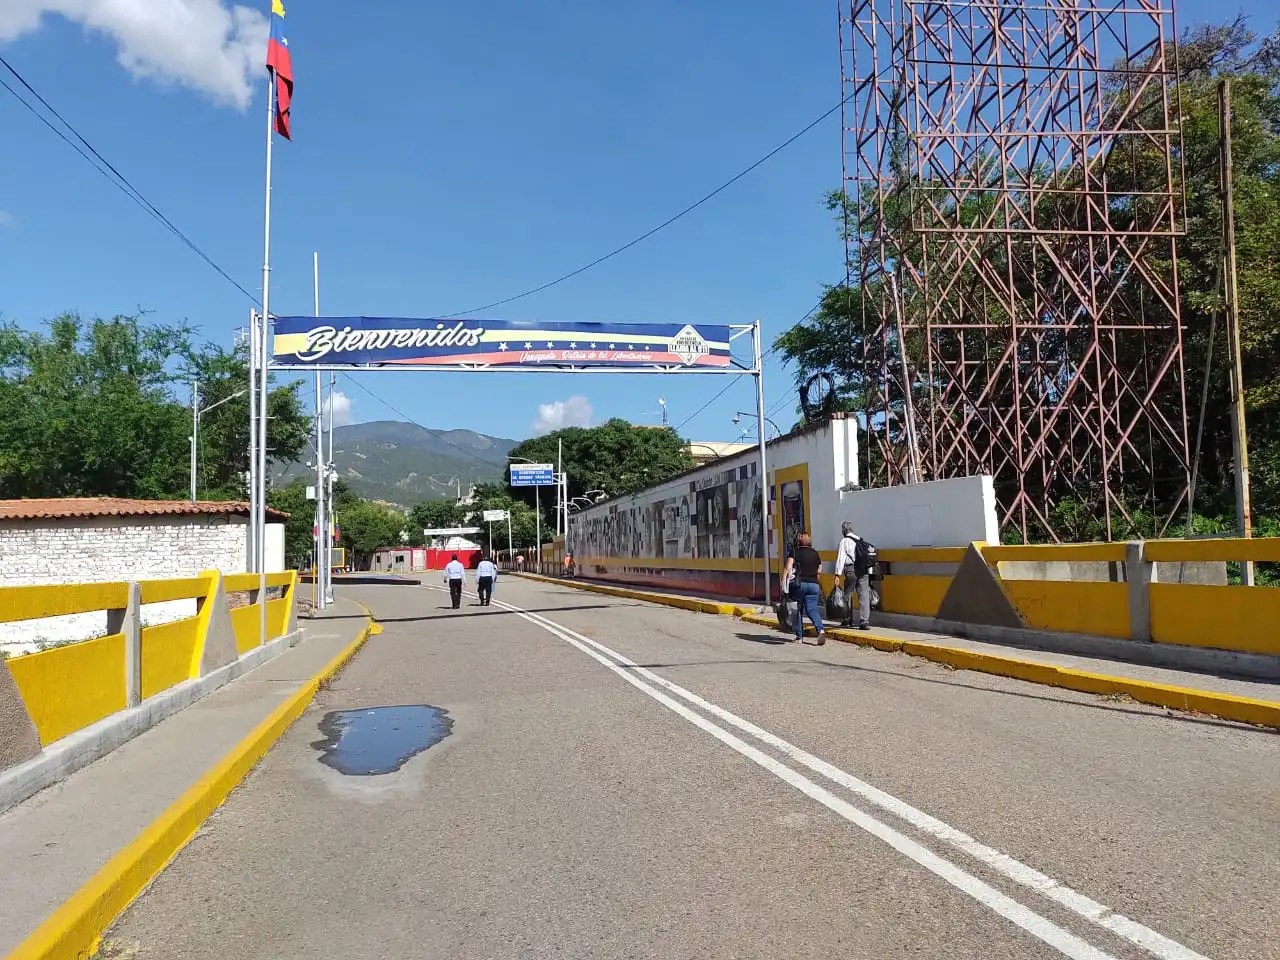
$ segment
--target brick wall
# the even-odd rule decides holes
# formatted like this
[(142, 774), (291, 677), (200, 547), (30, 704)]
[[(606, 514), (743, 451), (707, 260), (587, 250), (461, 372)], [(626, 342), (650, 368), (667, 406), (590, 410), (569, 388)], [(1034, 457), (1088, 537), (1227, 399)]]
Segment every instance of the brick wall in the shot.
[[(0, 586), (181, 577), (215, 567), (227, 574), (246, 570), (246, 518), (234, 516), (199, 515), (191, 516), (76, 518), (61, 520), (0, 520)], [(101, 634), (105, 631), (106, 613), (95, 613), (0, 625), (0, 651), (12, 655)], [(158, 623), (194, 614), (195, 600), (143, 606), (143, 623)]]

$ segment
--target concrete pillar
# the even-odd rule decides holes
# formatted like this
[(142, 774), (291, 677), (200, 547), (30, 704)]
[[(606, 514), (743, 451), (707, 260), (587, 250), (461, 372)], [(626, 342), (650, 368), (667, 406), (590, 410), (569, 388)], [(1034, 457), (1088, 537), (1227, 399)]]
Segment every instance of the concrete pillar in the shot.
[(212, 588), (209, 596), (198, 601), (198, 612), (204, 622), (204, 639), (195, 676), (204, 676), (216, 669), (234, 662), (239, 655), (222, 576), (217, 570), (201, 572), (213, 578)]
[(1150, 599), (1148, 587), (1150, 583), (1156, 580), (1154, 566), (1145, 556), (1145, 541), (1131, 541), (1126, 544), (1125, 565), (1125, 580), (1128, 586), (1128, 598), (1130, 625), (1130, 639), (1149, 643), (1152, 639), (1150, 617)]
[(123, 633), (125, 641), (125, 671), (126, 703), (128, 707), (138, 706), (142, 699), (141, 604), (141, 590), (139, 582), (129, 582), (127, 604), (124, 608), (107, 611), (107, 635)]

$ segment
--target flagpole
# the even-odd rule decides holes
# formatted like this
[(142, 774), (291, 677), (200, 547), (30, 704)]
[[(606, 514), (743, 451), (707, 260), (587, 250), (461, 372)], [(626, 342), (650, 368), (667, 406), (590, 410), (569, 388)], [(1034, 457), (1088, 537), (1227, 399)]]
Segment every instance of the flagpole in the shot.
[(264, 258), (262, 280), (262, 313), (260, 325), (258, 382), (255, 386), (259, 397), (258, 422), (254, 425), (257, 432), (256, 446), (257, 514), (254, 519), (257, 536), (254, 572), (265, 572), (265, 509), (266, 487), (265, 464), (267, 405), (267, 350), (269, 321), (272, 177), (272, 160), (275, 102), (275, 71), (269, 71), (268, 80), (264, 214)]

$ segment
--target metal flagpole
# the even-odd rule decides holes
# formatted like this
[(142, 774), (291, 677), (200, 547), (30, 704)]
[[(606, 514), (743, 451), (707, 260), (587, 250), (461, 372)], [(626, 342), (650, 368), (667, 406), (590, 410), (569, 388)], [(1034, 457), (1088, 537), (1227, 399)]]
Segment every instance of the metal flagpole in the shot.
[[(314, 380), (315, 398), (316, 474), (316, 497), (314, 550), (313, 607), (323, 610), (327, 605), (323, 588), (322, 569), (324, 558), (324, 544), (326, 520), (325, 482), (322, 379), (321, 373), (317, 371)], [(313, 252), (313, 296), (315, 317), (319, 318), (318, 252)]]
[(258, 382), (251, 386), (259, 393), (256, 458), (258, 494), (257, 503), (258, 511), (255, 518), (256, 544), (254, 572), (265, 572), (265, 499), (266, 495), (265, 456), (267, 409), (266, 383), (267, 379), (267, 346), (269, 322), (271, 211), (272, 176), (272, 157), (276, 84), (275, 73), (270, 71), (268, 81), (264, 215), (264, 259), (262, 279), (262, 314), (258, 332), (259, 368), (257, 372)]
[(258, 335), (257, 331), (258, 317), (256, 311), (251, 311), (249, 329), (249, 380), (247, 387), (249, 402), (249, 435), (247, 483), (250, 507), (246, 541), (246, 570), (252, 573), (255, 569), (257, 550), (257, 517), (259, 486), (257, 478), (257, 392)]
[(753, 349), (755, 372), (757, 412), (759, 429), (759, 460), (762, 530), (762, 554), (764, 570), (764, 610), (768, 608), (772, 600), (771, 568), (769, 542), (770, 527), (769, 506), (770, 487), (768, 480), (767, 463), (766, 416), (763, 382), (763, 363), (760, 320), (753, 324)]

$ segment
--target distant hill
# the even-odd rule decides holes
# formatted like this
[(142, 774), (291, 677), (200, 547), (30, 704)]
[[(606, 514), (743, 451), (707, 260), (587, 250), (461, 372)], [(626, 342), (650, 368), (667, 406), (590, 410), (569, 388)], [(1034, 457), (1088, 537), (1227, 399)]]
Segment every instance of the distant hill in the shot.
[[(335, 428), (334, 461), (340, 476), (361, 496), (407, 507), (426, 499), (452, 495), (456, 488), (448, 482), (459, 477), (464, 494), (469, 482), (499, 481), (505, 474), (507, 454), (519, 441), (493, 437), (466, 430), (434, 430), (399, 421), (374, 421)], [(281, 471), (280, 480), (284, 481), (308, 474), (308, 467), (298, 462)]]

